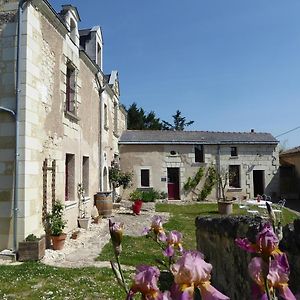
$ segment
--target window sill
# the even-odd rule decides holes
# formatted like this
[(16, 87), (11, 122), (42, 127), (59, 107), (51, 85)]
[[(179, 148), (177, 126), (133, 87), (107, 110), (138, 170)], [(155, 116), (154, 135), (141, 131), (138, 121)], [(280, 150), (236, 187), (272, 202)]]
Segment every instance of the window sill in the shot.
[(230, 187), (226, 190), (229, 192), (235, 192), (242, 191), (242, 188), (241, 187), (235, 188), (237, 187)]
[(72, 120), (77, 122), (80, 121), (80, 118), (73, 113), (69, 111), (66, 111), (64, 112), (65, 116), (66, 117)]
[(193, 167), (204, 166), (205, 164), (205, 162), (194, 162), (190, 165)]
[(66, 211), (71, 209), (77, 206), (77, 201), (65, 201), (65, 209)]
[(238, 159), (240, 157), (236, 156), (230, 156), (230, 159)]
[(82, 201), (82, 203), (89, 203), (91, 199), (91, 197), (87, 196), (85, 196)]

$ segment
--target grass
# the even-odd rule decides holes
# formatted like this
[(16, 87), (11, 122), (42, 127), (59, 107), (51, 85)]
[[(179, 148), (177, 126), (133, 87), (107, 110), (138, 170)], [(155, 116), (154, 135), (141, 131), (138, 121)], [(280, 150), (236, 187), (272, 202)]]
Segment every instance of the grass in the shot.
[[(125, 298), (125, 293), (118, 287), (111, 270), (107, 268), (85, 268), (77, 269), (57, 268), (44, 265), (40, 263), (31, 262), (16, 266), (0, 266), (0, 299), (4, 300), (9, 299), (13, 300), (24, 299), (32, 300), (39, 299), (107, 299), (116, 300)], [(129, 278), (128, 271), (125, 275)]]
[[(107, 268), (91, 268), (71, 269), (50, 267), (39, 263), (32, 262), (16, 266), (0, 266), (0, 299), (6, 300), (11, 299), (23, 299), (27, 300), (44, 299), (99, 299), (116, 300), (125, 298), (125, 294), (117, 284), (113, 274), (111, 270)], [(218, 216), (216, 204), (208, 204), (198, 203), (189, 205), (178, 205), (156, 204), (156, 212), (170, 212), (170, 220), (163, 226), (168, 230), (177, 230), (182, 232), (184, 237), (184, 246), (187, 250), (196, 248), (194, 219), (199, 215)], [(155, 242), (144, 237), (135, 237), (125, 236), (122, 244), (123, 250), (121, 257), (121, 263), (126, 265), (135, 266), (142, 263), (152, 265), (156, 265), (155, 258), (163, 258), (161, 251)], [(114, 257), (110, 242), (104, 248), (97, 260), (110, 260)], [(293, 221), (297, 216), (289, 210), (284, 209), (283, 214), (283, 223), (286, 224)], [(234, 205), (234, 214), (245, 214), (246, 210)], [(125, 277), (129, 283), (133, 271), (126, 271)]]

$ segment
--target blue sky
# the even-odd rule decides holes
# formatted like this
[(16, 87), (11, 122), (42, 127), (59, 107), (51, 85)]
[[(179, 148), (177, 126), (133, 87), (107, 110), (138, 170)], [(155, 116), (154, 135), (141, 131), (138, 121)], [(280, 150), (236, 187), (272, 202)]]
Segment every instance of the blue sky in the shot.
[[(81, 19), (80, 28), (88, 28), (98, 24), (102, 27), (104, 38), (104, 71), (118, 70), (120, 78), (121, 100), (126, 107), (135, 102), (149, 113), (152, 109), (162, 119), (170, 122), (175, 112), (178, 108), (187, 119), (196, 121), (189, 130), (236, 131), (248, 131), (252, 128), (259, 132), (269, 132), (276, 136), (300, 125), (300, 0), (283, 1), (279, 0), (189, 0), (185, 1), (173, 0), (148, 1), (144, 0), (117, 0), (111, 1), (89, 0), (49, 0), (56, 10), (60, 10), (60, 5), (70, 3), (78, 8)], [(300, 145), (300, 129), (278, 138), (285, 148), (289, 148)]]

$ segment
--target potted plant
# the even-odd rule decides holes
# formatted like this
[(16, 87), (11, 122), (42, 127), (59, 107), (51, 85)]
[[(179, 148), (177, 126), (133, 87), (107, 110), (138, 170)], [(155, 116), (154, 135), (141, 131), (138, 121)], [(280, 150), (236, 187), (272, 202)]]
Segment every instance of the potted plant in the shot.
[(31, 234), (27, 236), (23, 242), (19, 242), (18, 255), (18, 260), (21, 261), (27, 261), (32, 260), (36, 261), (41, 259), (44, 257), (45, 253), (45, 237), (43, 236), (39, 238), (34, 235), (35, 234)]
[(78, 185), (79, 209), (79, 215), (78, 219), (79, 227), (84, 229), (88, 229), (90, 225), (91, 221), (91, 219), (87, 214), (86, 207), (86, 203), (84, 203), (85, 196), (84, 198), (85, 192), (83, 186), (80, 182)]
[(133, 212), (135, 215), (139, 215), (140, 214), (143, 202), (143, 193), (137, 189), (130, 194), (130, 200), (134, 202), (131, 207)]
[(56, 250), (61, 250), (63, 247), (65, 242), (66, 236), (66, 235), (63, 231), (65, 227), (66, 223), (66, 222), (63, 218), (63, 206), (61, 202), (57, 201), (54, 202), (51, 213), (48, 213), (46, 217), (46, 231), (50, 236), (52, 243), (53, 249)]
[(217, 179), (219, 187), (219, 188), (221, 191), (221, 196), (219, 200), (218, 198), (218, 209), (219, 213), (224, 215), (228, 215), (232, 214), (233, 208), (233, 201), (227, 198), (227, 196), (225, 192), (225, 190), (229, 180), (229, 172), (223, 169), (222, 171), (218, 172), (217, 173)]
[(109, 177), (110, 183), (112, 187), (112, 202), (115, 203), (116, 199), (116, 189), (122, 186), (124, 190), (125, 189), (131, 184), (133, 175), (132, 172), (125, 172), (121, 170), (119, 165), (116, 161), (112, 161), (111, 166), (109, 170)]

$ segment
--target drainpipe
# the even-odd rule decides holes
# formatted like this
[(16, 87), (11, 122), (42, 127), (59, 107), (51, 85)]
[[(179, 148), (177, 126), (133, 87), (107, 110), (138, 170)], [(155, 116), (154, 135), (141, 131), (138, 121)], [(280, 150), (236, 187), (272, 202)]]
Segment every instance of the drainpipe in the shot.
[[(220, 155), (221, 151), (220, 148), (220, 144), (218, 144), (217, 147), (217, 167), (218, 177), (221, 173), (221, 162)], [(218, 199), (222, 198), (221, 197), (221, 188), (220, 184), (221, 184), (219, 180), (217, 181), (218, 185), (217, 194)]]
[(29, 0), (20, 0), (19, 2), (17, 16), (18, 14), (17, 33), (17, 46), (16, 69), (16, 108), (14, 114), (15, 119), (16, 123), (15, 128), (16, 141), (15, 146), (15, 165), (14, 188), (14, 194), (13, 215), (13, 250), (15, 251), (17, 250), (17, 246), (18, 214), (19, 208), (18, 204), (19, 194), (19, 139), (19, 110), (20, 86), (20, 66), (21, 44), (21, 26), (23, 10), (24, 4)]
[(98, 73), (96, 73), (95, 76), (97, 81), (99, 85), (99, 92), (98, 90), (99, 96), (99, 136), (100, 134), (99, 141), (99, 183), (99, 191), (101, 191), (103, 190), (102, 177), (103, 157), (102, 159), (103, 140), (103, 134), (102, 130), (103, 126), (102, 109), (102, 94), (105, 89), (105, 84), (102, 88), (98, 77)]

